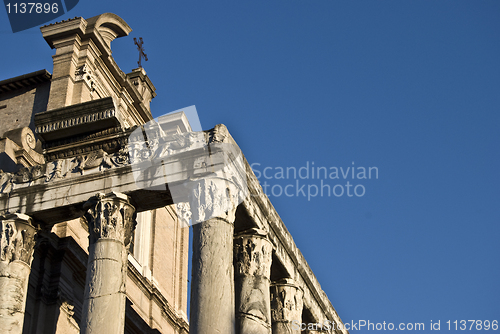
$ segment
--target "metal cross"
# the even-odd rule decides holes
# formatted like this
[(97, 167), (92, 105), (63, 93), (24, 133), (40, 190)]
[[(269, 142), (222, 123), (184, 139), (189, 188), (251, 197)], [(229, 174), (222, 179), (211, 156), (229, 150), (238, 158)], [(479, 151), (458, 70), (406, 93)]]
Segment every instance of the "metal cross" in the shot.
[(135, 37), (134, 36), (134, 41), (135, 45), (137, 45), (139, 52), (139, 57), (138, 66), (141, 67), (142, 67), (141, 63), (141, 59), (144, 58), (146, 62), (148, 59), (143, 47), (143, 40), (141, 36), (139, 39), (139, 43)]

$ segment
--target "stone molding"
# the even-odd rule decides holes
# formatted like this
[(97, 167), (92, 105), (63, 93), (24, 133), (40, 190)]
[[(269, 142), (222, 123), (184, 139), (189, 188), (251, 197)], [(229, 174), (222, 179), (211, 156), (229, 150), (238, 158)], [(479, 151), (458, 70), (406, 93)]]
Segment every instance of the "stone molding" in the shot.
[(74, 158), (55, 160), (42, 165), (36, 165), (32, 167), (23, 167), (16, 173), (11, 173), (0, 171), (0, 195), (9, 193), (15, 189), (22, 187), (48, 183), (88, 173), (101, 172), (108, 169), (125, 166), (129, 164), (129, 159), (128, 152), (122, 148), (119, 152), (109, 155), (101, 149), (85, 155), (81, 155)]
[(56, 121), (57, 122), (52, 122), (42, 125), (37, 126), (35, 130), (38, 135), (50, 132), (57, 130), (68, 128), (73, 126), (86, 124), (91, 123), (105, 119), (112, 118), (116, 118), (116, 111), (113, 107), (113, 109), (108, 109), (106, 110), (79, 116)]
[(0, 216), (1, 227), (0, 246), (0, 261), (10, 263), (14, 261), (21, 261), (30, 266), (31, 264), (35, 242), (34, 236), (35, 238), (36, 229), (32, 224), (32, 220), (28, 215), (17, 213), (12, 214), (7, 214)]
[(113, 98), (108, 97), (72, 105), (41, 112), (35, 115), (35, 133), (45, 142), (62, 140), (80, 135), (84, 135), (90, 131), (96, 132), (105, 130), (111, 127), (122, 127), (122, 116), (114, 102)]

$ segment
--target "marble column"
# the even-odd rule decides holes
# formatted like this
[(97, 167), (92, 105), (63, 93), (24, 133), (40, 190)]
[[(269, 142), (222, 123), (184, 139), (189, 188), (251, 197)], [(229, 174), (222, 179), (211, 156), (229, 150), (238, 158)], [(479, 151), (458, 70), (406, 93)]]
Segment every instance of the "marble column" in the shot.
[(266, 236), (267, 232), (257, 229), (253, 229), (237, 235), (234, 240), (235, 285), (236, 319), (236, 333), (241, 334), (271, 334), (270, 288), (270, 273), (271, 267), (273, 246)]
[(289, 279), (284, 279), (271, 284), (271, 304), (272, 326), (272, 334), (284, 334), (301, 333), (300, 326), (302, 321), (303, 297), (302, 289), (295, 284), (293, 280)]
[(23, 327), (25, 308), (29, 278), (33, 254), (35, 229), (32, 224), (32, 220), (29, 216), (22, 214), (17, 213), (0, 216), (1, 231), (0, 240), (0, 333), (22, 334)]
[(127, 261), (128, 248), (135, 225), (135, 209), (130, 203), (127, 195), (112, 192), (108, 194), (99, 194), (89, 200), (84, 206), (86, 212), (85, 217), (88, 223), (89, 235), (89, 255), (80, 333), (85, 334), (124, 334), (126, 295), (125, 284), (127, 276)]
[(230, 188), (225, 180), (202, 179), (198, 181), (193, 190), (190, 202), (193, 225), (193, 246), (190, 314), (190, 334), (235, 334), (234, 274), (233, 251), (234, 225), (236, 206), (226, 202), (230, 196), (226, 195)]

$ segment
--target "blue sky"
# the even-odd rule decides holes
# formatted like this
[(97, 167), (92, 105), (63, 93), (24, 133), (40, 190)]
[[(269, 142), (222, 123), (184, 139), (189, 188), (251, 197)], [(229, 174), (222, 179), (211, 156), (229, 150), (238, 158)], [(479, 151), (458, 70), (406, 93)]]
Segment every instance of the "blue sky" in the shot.
[[(361, 184), (365, 190), (364, 196), (318, 196), (308, 199), (300, 194), (269, 196), (343, 321), (367, 320), (376, 323), (424, 322), (428, 331), (430, 322), (441, 321), (441, 330), (447, 329), (446, 320), (500, 320), (500, 216), (499, 173), (500, 113), (500, 1), (335, 1), (331, 0), (285, 1), (82, 1), (63, 18), (82, 16), (86, 18), (108, 11), (119, 15), (134, 29), (129, 36), (112, 42), (113, 56), (125, 73), (136, 67), (138, 55), (132, 37), (142, 37), (149, 60), (143, 64), (159, 95), (151, 102), (154, 117), (195, 104), (204, 130), (225, 123), (248, 159), (261, 173), (265, 167), (304, 167), (307, 163), (327, 167), (378, 167), (378, 179), (323, 179), (329, 185)], [(52, 72), (52, 51), (44, 41), (38, 28), (12, 34), (5, 11), (0, 11), (0, 37), (3, 47), (0, 80), (45, 68)], [(264, 179), (276, 192), (290, 184), (321, 185), (318, 179)]]

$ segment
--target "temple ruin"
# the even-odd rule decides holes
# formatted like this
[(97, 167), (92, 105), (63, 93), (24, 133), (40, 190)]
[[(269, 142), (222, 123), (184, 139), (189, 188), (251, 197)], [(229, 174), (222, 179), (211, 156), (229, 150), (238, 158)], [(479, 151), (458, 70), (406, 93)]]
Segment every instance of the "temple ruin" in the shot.
[[(348, 333), (341, 326), (342, 322), (258, 181), (227, 128), (223, 124), (202, 132), (192, 132), (186, 115), (182, 113), (168, 115), (154, 122), (149, 103), (156, 95), (155, 88), (142, 66), (125, 74), (111, 57), (111, 41), (130, 34), (131, 28), (117, 15), (107, 13), (87, 19), (79, 17), (41, 27), (42, 36), (54, 51), (52, 74), (44, 70), (0, 81), (0, 209), (0, 332), (16, 334), (47, 333), (81, 334), (158, 333), (231, 334)], [(300, 329), (297, 324), (320, 324), (326, 321), (337, 324), (337, 328)], [(192, 277), (188, 278), (188, 247), (192, 247)], [(193, 229), (193, 243), (189, 244), (189, 224)], [(188, 297), (188, 279), (191, 292)]]

